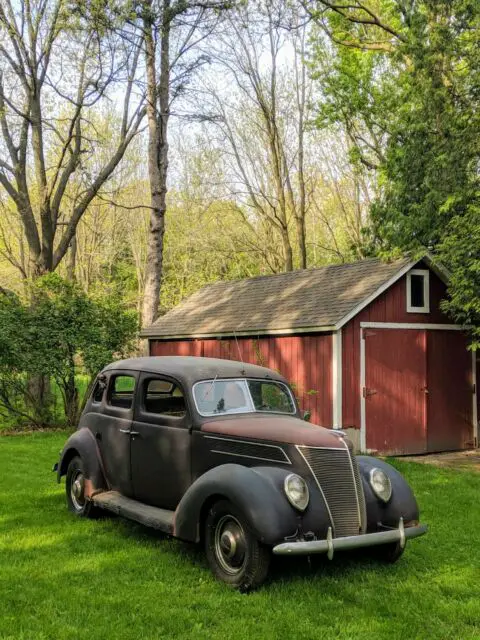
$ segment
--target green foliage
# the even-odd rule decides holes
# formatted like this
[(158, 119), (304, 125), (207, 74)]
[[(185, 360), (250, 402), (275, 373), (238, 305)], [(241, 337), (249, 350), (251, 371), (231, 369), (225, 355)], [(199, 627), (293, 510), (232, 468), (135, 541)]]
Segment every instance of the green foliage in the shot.
[(391, 111), (394, 107), (397, 90), (393, 68), (393, 63), (386, 52), (372, 51), (365, 51), (340, 45), (334, 46), (314, 30), (313, 49), (312, 74), (322, 91), (317, 106), (316, 127), (326, 128), (336, 125), (340, 122), (345, 129), (351, 144), (350, 149), (350, 159), (356, 167), (376, 168), (380, 160), (388, 129)]
[(466, 9), (469, 2), (422, 2), (412, 18), (408, 41), (402, 45), (401, 50), (408, 64), (399, 76), (400, 93), (391, 128), (391, 134), (382, 171), (384, 194), (373, 210), (373, 224), (381, 243), (406, 249), (422, 247), (436, 248), (443, 237), (448, 224), (453, 217), (464, 214), (468, 206), (478, 198), (478, 181), (477, 164), (480, 152), (478, 133), (480, 122), (478, 92), (475, 88), (480, 78), (479, 56), (471, 47), (478, 48), (469, 32), (480, 25), (480, 7), (478, 3)]
[(450, 222), (443, 240), (440, 246), (440, 254), (451, 269), (450, 299), (443, 302), (444, 309), (459, 323), (472, 326), (472, 348), (480, 349), (480, 207), (471, 205), (463, 215), (454, 216)]
[(81, 369), (91, 380), (100, 369), (113, 359), (127, 352), (131, 349), (137, 326), (137, 319), (133, 312), (124, 310), (119, 299), (88, 296), (77, 284), (64, 280), (56, 274), (49, 274), (31, 284), (30, 300), (28, 304), (13, 296), (0, 296), (0, 409), (19, 416), (25, 421), (39, 425), (51, 421), (51, 393), (38, 394), (31, 390), (31, 379), (47, 378), (54, 381), (61, 391), (67, 423), (73, 424), (78, 416), (80, 395), (76, 375)]
[(164, 250), (164, 270), (162, 282), (161, 305), (164, 309), (170, 308), (206, 284), (222, 279), (228, 280), (259, 275), (259, 261), (251, 247), (255, 239), (250, 228), (243, 224), (243, 220), (236, 206), (229, 201), (218, 201), (204, 208), (189, 202), (182, 202), (182, 193), (171, 194), (172, 203), (167, 212), (167, 217)]
[(32, 343), (39, 345), (39, 356), (42, 361), (42, 371), (47, 370), (61, 380), (70, 365), (72, 359), (79, 356), (87, 373), (92, 376), (113, 359), (116, 353), (120, 354), (130, 347), (137, 327), (135, 315), (130, 311), (124, 312), (121, 302), (113, 298), (95, 298), (84, 293), (77, 284), (63, 279), (56, 274), (49, 274), (36, 281), (33, 287), (33, 295), (34, 303), (30, 306), (31, 330)]
[(480, 204), (480, 185), (478, 171), (480, 155), (480, 95), (478, 91), (480, 76), (480, 57), (478, 51), (478, 29), (480, 25), (480, 4), (463, 0), (452, 1), (421, 2), (412, 18), (408, 41), (402, 45), (403, 54), (409, 62), (400, 76), (401, 100), (395, 115), (385, 161), (382, 168), (383, 194), (372, 210), (372, 227), (377, 248), (401, 248), (405, 250), (431, 249), (452, 272), (448, 301), (444, 307), (457, 321), (480, 326), (479, 304), (480, 292), (478, 271), (480, 222), (478, 215)]
[[(343, 15), (330, 14), (328, 24), (336, 44), (334, 61), (322, 82), (327, 95), (320, 107), (318, 125), (341, 123), (349, 132), (353, 143), (352, 158), (377, 170), (378, 197), (371, 208), (370, 222), (365, 231), (366, 251), (385, 256), (407, 251), (420, 253), (430, 249), (451, 271), (452, 277), (445, 309), (458, 321), (479, 326), (480, 287), (478, 278), (480, 189), (479, 173), (480, 147), (480, 51), (478, 36), (480, 25), (480, 4), (475, 0), (421, 0), (410, 4), (381, 0), (369, 6), (378, 20), (368, 23), (369, 16), (353, 4), (344, 7)], [(359, 24), (358, 19), (367, 19), (368, 26)]]

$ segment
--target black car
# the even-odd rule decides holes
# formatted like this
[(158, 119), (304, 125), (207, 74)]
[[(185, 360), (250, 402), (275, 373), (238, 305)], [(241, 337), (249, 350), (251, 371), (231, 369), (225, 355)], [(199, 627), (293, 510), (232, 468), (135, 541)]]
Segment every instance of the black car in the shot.
[(58, 482), (65, 474), (67, 503), (71, 511), (80, 516), (91, 517), (105, 509), (187, 541), (203, 543), (212, 572), (223, 581), (244, 591), (260, 585), (267, 575), (271, 553), (290, 555), (327, 554), (331, 560), (336, 550), (371, 547), (380, 558), (393, 562), (403, 553), (407, 539), (425, 534), (426, 526), (419, 524), (419, 513), (415, 497), (403, 477), (385, 461), (366, 456), (355, 456), (345, 433), (312, 425), (302, 419), (295, 397), (285, 379), (273, 370), (240, 362), (194, 357), (147, 357), (114, 362), (99, 374), (76, 431), (67, 441), (57, 465)]

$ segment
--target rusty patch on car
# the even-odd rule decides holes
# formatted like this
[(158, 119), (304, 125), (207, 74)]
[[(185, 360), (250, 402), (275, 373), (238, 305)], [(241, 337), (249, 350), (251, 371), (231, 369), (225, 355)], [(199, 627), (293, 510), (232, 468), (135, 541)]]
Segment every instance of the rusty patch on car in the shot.
[(202, 432), (246, 438), (318, 447), (344, 448), (343, 442), (332, 430), (310, 424), (295, 417), (273, 416), (262, 416), (224, 417), (220, 420), (214, 420), (204, 423), (201, 427)]
[(95, 487), (90, 479), (85, 478), (84, 481), (84, 495), (86, 498), (90, 498), (94, 495), (95, 491)]

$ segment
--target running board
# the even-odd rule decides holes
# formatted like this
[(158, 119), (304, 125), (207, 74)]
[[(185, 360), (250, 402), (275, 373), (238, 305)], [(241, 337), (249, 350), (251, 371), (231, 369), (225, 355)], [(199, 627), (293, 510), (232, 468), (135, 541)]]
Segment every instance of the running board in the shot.
[(167, 510), (145, 504), (133, 499), (124, 496), (116, 491), (109, 491), (97, 494), (92, 497), (93, 504), (101, 508), (110, 511), (128, 519), (130, 519), (149, 527), (156, 529), (168, 534), (173, 534), (174, 511)]

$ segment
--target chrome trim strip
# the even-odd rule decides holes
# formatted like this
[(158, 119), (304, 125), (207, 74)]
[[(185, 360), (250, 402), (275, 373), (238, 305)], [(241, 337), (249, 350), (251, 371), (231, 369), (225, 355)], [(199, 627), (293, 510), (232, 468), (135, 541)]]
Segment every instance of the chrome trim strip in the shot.
[(399, 524), (400, 538), (400, 546), (403, 550), (405, 548), (406, 542), (405, 531), (403, 517), (401, 517), (400, 520)]
[[(333, 518), (327, 501), (322, 488), (311, 466), (303, 453), (302, 454), (301, 448), (311, 448), (303, 445), (296, 445), (296, 448), (300, 455), (301, 455), (310, 471), (311, 475), (314, 479), (320, 491), (324, 501), (329, 517), (331, 525), (335, 532), (335, 526)], [(322, 447), (313, 447), (319, 449), (325, 449)], [(328, 447), (324, 448), (327, 449), (331, 449)], [(338, 450), (342, 450), (339, 447)]]
[(357, 485), (354, 470), (350, 451), (344, 439), (341, 439), (346, 448), (350, 466), (355, 493), (357, 505), (358, 520), (359, 526), (359, 530), (362, 531), (363, 527), (361, 512), (360, 507), (360, 503), (357, 489)]
[(231, 438), (205, 435), (204, 436), (205, 439), (211, 439), (250, 445), (266, 447), (273, 448), (279, 450), (283, 455), (285, 459), (284, 461), (273, 460), (266, 458), (262, 458), (255, 456), (247, 456), (240, 454), (234, 454), (234, 453), (212, 450), (211, 451), (215, 453), (224, 453), (230, 455), (236, 455), (240, 457), (249, 457), (276, 462), (287, 464), (292, 464), (289, 457), (283, 448), (277, 445), (273, 445), (261, 442), (255, 442)]
[(291, 462), (289, 461), (278, 460), (260, 457), (252, 455), (247, 455), (230, 452), (224, 451), (220, 451), (212, 449), (211, 453), (221, 454), (225, 455), (258, 460), (270, 462), (277, 464), (284, 464), (291, 465)]
[(332, 532), (332, 528), (330, 526), (328, 529), (326, 542), (327, 540), (327, 549), (328, 547), (327, 555), (328, 559), (332, 561), (334, 553), (334, 548)]
[[(340, 447), (318, 447), (307, 445), (296, 445), (297, 448), (313, 449), (320, 450), (330, 450), (343, 451), (343, 448), (339, 446)], [(341, 438), (339, 438), (339, 442), (340, 441), (344, 440)]]

